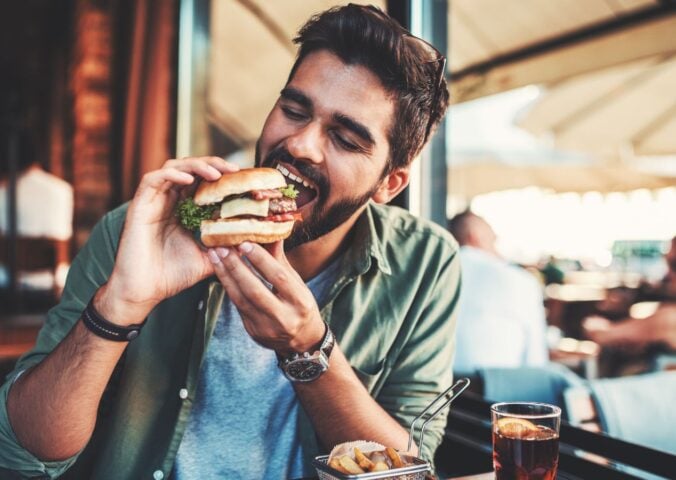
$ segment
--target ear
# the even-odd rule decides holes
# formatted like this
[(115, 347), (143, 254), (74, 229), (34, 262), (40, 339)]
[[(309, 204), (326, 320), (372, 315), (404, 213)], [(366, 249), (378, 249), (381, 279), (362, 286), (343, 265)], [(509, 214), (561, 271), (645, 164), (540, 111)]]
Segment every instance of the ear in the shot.
[(390, 173), (381, 181), (380, 185), (376, 191), (372, 196), (373, 201), (377, 203), (383, 204), (388, 202), (397, 195), (408, 185), (410, 174), (409, 167), (397, 168)]

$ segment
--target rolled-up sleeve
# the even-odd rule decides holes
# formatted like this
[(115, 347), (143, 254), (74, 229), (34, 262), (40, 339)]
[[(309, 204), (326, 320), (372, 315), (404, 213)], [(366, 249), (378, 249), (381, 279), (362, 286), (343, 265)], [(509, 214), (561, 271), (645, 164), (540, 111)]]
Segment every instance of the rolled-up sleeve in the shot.
[(56, 478), (65, 472), (77, 459), (77, 455), (65, 460), (56, 462), (43, 462), (22, 447), (18, 441), (10, 423), (7, 412), (7, 397), (15, 379), (22, 372), (18, 372), (9, 377), (8, 381), (0, 387), (0, 478), (5, 478), (3, 470), (11, 472), (19, 478)]
[(114, 263), (114, 257), (119, 237), (119, 229), (127, 209), (122, 207), (106, 215), (93, 230), (87, 243), (76, 257), (70, 269), (60, 303), (48, 312), (45, 324), (38, 336), (35, 347), (19, 359), (14, 370), (0, 387), (0, 478), (56, 478), (67, 470), (77, 460), (78, 455), (62, 461), (50, 462), (43, 462), (21, 446), (12, 428), (7, 411), (7, 399), (10, 391), (19, 375), (38, 364), (61, 342), (78, 320), (85, 306), (99, 287), (107, 280)]

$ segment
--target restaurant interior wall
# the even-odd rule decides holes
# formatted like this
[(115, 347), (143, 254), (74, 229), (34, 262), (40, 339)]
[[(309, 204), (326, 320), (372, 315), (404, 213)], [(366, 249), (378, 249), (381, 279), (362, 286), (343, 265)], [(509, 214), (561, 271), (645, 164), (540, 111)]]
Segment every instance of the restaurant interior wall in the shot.
[[(71, 184), (74, 195), (73, 236), (66, 241), (65, 258), (66, 264), (86, 241), (93, 226), (105, 213), (131, 197), (142, 172), (160, 166), (166, 159), (174, 156), (176, 29), (178, 22), (178, 1), (70, 0), (59, 2), (28, 0), (6, 4), (1, 17), (0, 68), (3, 72), (0, 93), (1, 119), (0, 146), (4, 160), (0, 164), (0, 180), (12, 192), (23, 167), (37, 161), (45, 171)], [(50, 291), (44, 302), (31, 301), (22, 292), (27, 288), (18, 282), (21, 265), (16, 260), (25, 243), (15, 221), (9, 221), (1, 251), (6, 281), (1, 289), (0, 325), (27, 318), (26, 313), (37, 312), (28, 322), (38, 324), (47, 308), (59, 294)], [(12, 199), (1, 206), (14, 213), (14, 195), (8, 195)], [(51, 239), (44, 238), (45, 249), (53, 249)], [(32, 256), (54, 258), (54, 254)]]

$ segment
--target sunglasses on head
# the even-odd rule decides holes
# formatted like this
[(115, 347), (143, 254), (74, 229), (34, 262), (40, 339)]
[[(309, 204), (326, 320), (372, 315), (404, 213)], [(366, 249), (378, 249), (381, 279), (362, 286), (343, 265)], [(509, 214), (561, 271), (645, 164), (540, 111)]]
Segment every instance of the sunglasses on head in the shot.
[[(428, 120), (425, 132), (424, 143), (428, 140), (433, 123), (434, 113), (442, 92), (444, 77), (445, 79), (446, 58), (439, 50), (430, 43), (423, 39), (406, 32), (404, 35), (405, 41), (414, 42), (424, 51), (430, 56), (422, 62), (426, 64), (436, 64), (433, 76), (433, 83), (434, 87)], [(349, 4), (353, 6), (390, 22), (393, 19), (381, 10), (371, 5), (361, 5)]]

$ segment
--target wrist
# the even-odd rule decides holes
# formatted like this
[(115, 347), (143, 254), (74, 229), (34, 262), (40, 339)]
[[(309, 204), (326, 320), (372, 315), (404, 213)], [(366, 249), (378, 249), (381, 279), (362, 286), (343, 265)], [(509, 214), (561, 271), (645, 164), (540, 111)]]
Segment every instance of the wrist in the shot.
[(97, 312), (108, 321), (114, 324), (121, 326), (137, 325), (143, 323), (145, 319), (155, 305), (150, 302), (132, 302), (125, 299), (122, 293), (112, 280), (101, 286), (92, 299), (92, 303)]
[(301, 332), (303, 336), (299, 336), (289, 344), (288, 349), (278, 350), (277, 353), (283, 356), (291, 355), (295, 353), (313, 352), (318, 351), (325, 335), (327, 326), (324, 322), (320, 320), (307, 327)]

